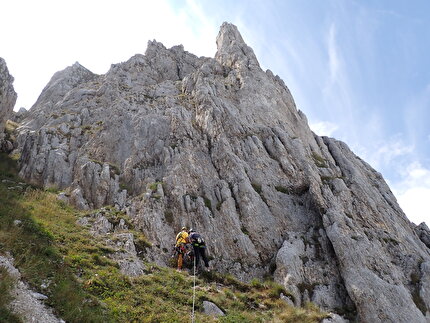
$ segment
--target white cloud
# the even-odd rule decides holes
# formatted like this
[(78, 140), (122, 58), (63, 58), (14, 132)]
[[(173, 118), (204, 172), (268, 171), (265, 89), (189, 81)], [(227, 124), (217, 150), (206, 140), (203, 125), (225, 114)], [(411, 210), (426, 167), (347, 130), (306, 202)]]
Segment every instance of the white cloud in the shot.
[[(329, 26), (326, 32), (324, 41), (327, 60), (326, 61), (326, 73), (321, 81), (321, 93), (323, 101), (319, 103), (328, 115), (328, 120), (336, 120), (336, 124), (341, 125), (343, 132), (348, 134), (342, 139), (348, 139), (347, 142), (358, 141), (359, 131), (357, 124), (362, 117), (358, 114), (360, 101), (356, 96), (356, 89), (352, 86), (353, 76), (351, 69), (353, 65), (350, 53), (352, 49), (349, 43), (345, 41), (345, 30), (339, 31), (334, 21)], [(310, 75), (314, 74), (310, 71)]]
[[(403, 134), (398, 134), (388, 139), (384, 138), (378, 131), (372, 132), (372, 126), (368, 125), (363, 128), (365, 130), (362, 136), (368, 138), (368, 142), (363, 141), (362, 144), (358, 144), (354, 147), (359, 155), (377, 170), (385, 173), (385, 170), (391, 167), (394, 167), (396, 172), (398, 173), (402, 171), (405, 160), (410, 160), (415, 151), (415, 145), (405, 141)], [(402, 174), (402, 178), (408, 175), (406, 174)]]
[(380, 145), (374, 153), (374, 159), (379, 163), (389, 164), (397, 157), (406, 155), (410, 154), (414, 151), (414, 147), (410, 145), (405, 144), (402, 140), (394, 140), (390, 141), (386, 144)]
[(326, 121), (320, 121), (316, 122), (310, 122), (310, 127), (317, 135), (322, 136), (332, 136), (333, 133), (339, 128), (336, 124)]
[(393, 192), (395, 195), (401, 207), (409, 219), (416, 224), (423, 222), (430, 224), (430, 169), (425, 168), (418, 162), (412, 162), (406, 169), (403, 174), (403, 180), (392, 185)]
[(327, 46), (329, 61), (329, 66), (330, 76), (331, 82), (335, 82), (338, 79), (339, 75), (339, 71), (340, 65), (339, 56), (336, 43), (336, 30), (335, 25), (336, 24), (332, 23), (329, 30), (327, 41)]

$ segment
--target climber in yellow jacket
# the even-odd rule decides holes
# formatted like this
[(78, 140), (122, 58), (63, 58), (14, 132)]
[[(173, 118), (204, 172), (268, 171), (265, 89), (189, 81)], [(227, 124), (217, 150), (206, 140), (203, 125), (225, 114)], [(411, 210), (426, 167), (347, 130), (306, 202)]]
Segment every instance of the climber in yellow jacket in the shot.
[(182, 227), (181, 232), (178, 233), (176, 237), (176, 242), (175, 247), (178, 254), (177, 269), (179, 271), (182, 269), (183, 259), (186, 252), (186, 245), (188, 242), (188, 234), (187, 229), (186, 227)]

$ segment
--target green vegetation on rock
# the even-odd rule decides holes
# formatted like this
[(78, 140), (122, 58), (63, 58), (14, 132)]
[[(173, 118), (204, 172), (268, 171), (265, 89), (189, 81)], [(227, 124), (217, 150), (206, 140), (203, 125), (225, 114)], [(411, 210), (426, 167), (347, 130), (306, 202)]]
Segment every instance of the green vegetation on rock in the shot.
[[(23, 277), (33, 289), (48, 296), (46, 304), (52, 306), (56, 315), (68, 322), (177, 322), (188, 321), (192, 310), (193, 278), (186, 272), (177, 272), (171, 268), (160, 267), (150, 263), (145, 263), (145, 274), (137, 277), (128, 277), (121, 273), (116, 262), (110, 257), (112, 250), (101, 238), (91, 235), (87, 228), (78, 225), (75, 221), (86, 215), (59, 201), (55, 193), (35, 188), (22, 182), (17, 178), (15, 162), (6, 155), (0, 154), (0, 250), (10, 252)], [(327, 315), (308, 303), (304, 308), (294, 308), (280, 298), (280, 294), (289, 295), (281, 286), (271, 282), (262, 282), (255, 280), (250, 284), (243, 283), (231, 276), (214, 273), (205, 273), (196, 280), (196, 322), (318, 322)], [(1, 270), (0, 295), (0, 321), (19, 322), (19, 320), (6, 308), (9, 301), (8, 292), (14, 282), (8, 278), (5, 270)], [(205, 315), (202, 311), (202, 305), (205, 300), (213, 302), (225, 312), (225, 316), (217, 318)], [(141, 233), (131, 231), (135, 236), (135, 242), (138, 248), (151, 248), (150, 244)], [(128, 223), (125, 214), (115, 213), (113, 209), (114, 222), (121, 218)]]

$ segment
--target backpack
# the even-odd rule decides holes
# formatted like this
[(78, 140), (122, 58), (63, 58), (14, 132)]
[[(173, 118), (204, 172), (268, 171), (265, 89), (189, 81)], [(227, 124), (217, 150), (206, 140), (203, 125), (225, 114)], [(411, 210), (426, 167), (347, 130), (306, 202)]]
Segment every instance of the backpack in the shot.
[(182, 232), (182, 231), (178, 233), (176, 239), (176, 245), (178, 245), (178, 241), (179, 241), (183, 240), (184, 241), (180, 243), (184, 243), (186, 242), (186, 238), (184, 238), (184, 233), (186, 232)]
[(190, 238), (193, 245), (199, 246), (203, 246), (205, 245), (205, 241), (204, 241), (203, 237), (202, 237), (197, 233), (192, 233), (191, 237)]

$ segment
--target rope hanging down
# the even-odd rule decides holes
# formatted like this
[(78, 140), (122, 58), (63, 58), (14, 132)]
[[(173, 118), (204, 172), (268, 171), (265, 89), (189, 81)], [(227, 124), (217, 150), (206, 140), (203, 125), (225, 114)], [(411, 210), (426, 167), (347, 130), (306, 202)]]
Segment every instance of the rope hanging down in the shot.
[(193, 285), (193, 300), (192, 311), (191, 322), (194, 323), (195, 317), (195, 295), (196, 277), (196, 260), (194, 256), (194, 264), (193, 269), (194, 267)]

